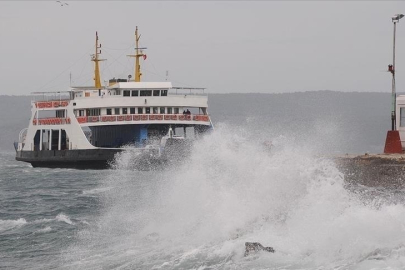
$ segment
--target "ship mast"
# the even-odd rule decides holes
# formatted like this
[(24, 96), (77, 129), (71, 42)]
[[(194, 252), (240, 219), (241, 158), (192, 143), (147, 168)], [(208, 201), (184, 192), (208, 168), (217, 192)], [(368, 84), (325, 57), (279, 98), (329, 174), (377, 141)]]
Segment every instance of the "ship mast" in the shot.
[(95, 75), (94, 73), (95, 88), (99, 88), (103, 87), (101, 85), (100, 73), (99, 64), (100, 61), (104, 61), (106, 59), (99, 59), (99, 54), (101, 54), (101, 44), (98, 43), (98, 34), (96, 31), (95, 53), (92, 57), (91, 62), (92, 60), (95, 64)]
[(135, 54), (133, 55), (127, 55), (130, 57), (135, 57), (135, 78), (134, 76), (135, 82), (140, 82), (141, 80), (142, 72), (141, 74), (140, 63), (139, 57), (143, 57), (144, 61), (146, 58), (146, 54), (143, 54), (143, 49), (147, 49), (145, 48), (140, 48), (139, 45), (139, 40), (141, 36), (142, 35), (138, 35), (138, 28), (136, 25), (135, 38), (135, 46), (136, 44), (135, 50)]

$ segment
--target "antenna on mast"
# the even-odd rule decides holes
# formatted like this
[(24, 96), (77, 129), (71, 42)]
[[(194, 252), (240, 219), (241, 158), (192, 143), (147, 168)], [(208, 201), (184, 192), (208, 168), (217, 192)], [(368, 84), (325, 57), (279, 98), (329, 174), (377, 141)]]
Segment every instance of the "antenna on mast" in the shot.
[(135, 54), (133, 55), (127, 55), (127, 56), (136, 58), (135, 65), (135, 76), (134, 78), (135, 82), (140, 82), (141, 80), (142, 73), (141, 73), (139, 57), (143, 57), (143, 60), (146, 60), (147, 56), (143, 52), (144, 49), (148, 49), (146, 47), (142, 48), (139, 47), (139, 40), (141, 36), (142, 35), (138, 35), (138, 28), (136, 25), (135, 38), (135, 46), (136, 44), (135, 50)]
[(94, 77), (95, 85), (96, 88), (102, 88), (100, 75), (99, 62), (101, 61), (105, 61), (105, 59), (99, 59), (99, 54), (101, 54), (101, 44), (98, 43), (98, 34), (96, 30), (96, 35), (95, 50), (95, 54), (92, 55), (92, 57), (91, 61), (95, 62), (95, 73)]

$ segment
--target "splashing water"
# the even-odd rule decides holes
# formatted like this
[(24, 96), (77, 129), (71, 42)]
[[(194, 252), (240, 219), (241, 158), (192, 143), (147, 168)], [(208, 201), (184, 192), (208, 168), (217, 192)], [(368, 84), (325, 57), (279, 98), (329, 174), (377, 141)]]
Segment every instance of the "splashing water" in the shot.
[[(259, 140), (253, 140), (241, 132), (236, 133), (226, 128), (221, 128), (196, 143), (190, 156), (179, 165), (161, 171), (143, 172), (124, 170), (124, 166), (112, 171), (102, 184), (104, 209), (98, 221), (89, 228), (78, 233), (76, 242), (63, 253), (67, 268), (98, 269), (102, 268), (131, 269), (339, 269), (397, 269), (405, 267), (405, 209), (403, 203), (386, 202), (377, 204), (370, 200), (363, 200), (361, 193), (354, 193), (345, 188), (344, 177), (330, 160), (315, 157), (308, 148), (297, 146), (286, 138), (280, 137), (273, 140), (274, 146), (270, 152)], [(274, 254), (260, 253), (247, 257), (243, 257), (245, 241), (259, 242), (276, 250)], [(116, 164), (127, 163), (130, 158), (127, 153), (117, 159)]]

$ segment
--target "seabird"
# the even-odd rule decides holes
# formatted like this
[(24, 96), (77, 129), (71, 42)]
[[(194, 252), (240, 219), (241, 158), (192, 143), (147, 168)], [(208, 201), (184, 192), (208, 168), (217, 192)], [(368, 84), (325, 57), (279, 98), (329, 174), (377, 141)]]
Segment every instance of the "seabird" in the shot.
[(62, 6), (67, 5), (69, 4), (64, 2), (58, 1), (55, 2), (62, 4), (60, 5)]

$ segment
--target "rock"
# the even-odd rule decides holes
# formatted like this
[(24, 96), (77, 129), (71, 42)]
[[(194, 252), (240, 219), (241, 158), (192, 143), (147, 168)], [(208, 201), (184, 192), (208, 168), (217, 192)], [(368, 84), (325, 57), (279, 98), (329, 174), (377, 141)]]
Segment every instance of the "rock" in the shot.
[(244, 255), (245, 257), (253, 253), (255, 253), (259, 251), (265, 251), (273, 253), (276, 251), (271, 247), (265, 247), (259, 243), (257, 242), (245, 242), (245, 251)]

